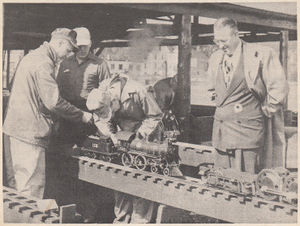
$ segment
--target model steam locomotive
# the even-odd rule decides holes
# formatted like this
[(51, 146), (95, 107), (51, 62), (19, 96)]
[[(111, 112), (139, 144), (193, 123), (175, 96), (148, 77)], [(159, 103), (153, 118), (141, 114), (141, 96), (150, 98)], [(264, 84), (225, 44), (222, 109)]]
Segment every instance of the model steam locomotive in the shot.
[(118, 163), (128, 167), (134, 167), (140, 170), (149, 170), (154, 173), (161, 173), (164, 175), (170, 175), (170, 171), (173, 167), (178, 166), (178, 155), (176, 146), (170, 145), (170, 143), (175, 135), (176, 131), (164, 133), (167, 138), (162, 142), (150, 142), (145, 140), (135, 139), (135, 134), (127, 131), (121, 131), (116, 134), (118, 140), (118, 144), (114, 145), (110, 138), (103, 136), (89, 136), (83, 144), (83, 147), (79, 148), (80, 154), (85, 156), (110, 162)]
[[(129, 167), (133, 167), (142, 170), (147, 170), (152, 172), (170, 176), (172, 169), (177, 168), (180, 164), (194, 166), (198, 166), (200, 179), (204, 181), (209, 186), (225, 190), (243, 196), (258, 196), (266, 200), (282, 202), (297, 205), (298, 199), (298, 184), (296, 172), (290, 172), (286, 169), (282, 168), (270, 169), (264, 169), (258, 174), (253, 174), (245, 172), (241, 172), (231, 168), (229, 169), (213, 168), (211, 159), (213, 155), (213, 147), (177, 142), (176, 139), (179, 134), (178, 126), (178, 122), (173, 119), (171, 111), (165, 115), (163, 128), (167, 130), (160, 130), (160, 134), (155, 137), (161, 137), (152, 142), (136, 139), (134, 133), (123, 131), (118, 132), (116, 135), (118, 142), (115, 146), (109, 137), (101, 136), (91, 136), (87, 138), (82, 147), (78, 148), (80, 154), (89, 157), (119, 164)], [(191, 153), (200, 153), (196, 160)]]
[(296, 206), (298, 201), (298, 191), (297, 172), (289, 172), (287, 169), (279, 167), (280, 168), (268, 169), (264, 169), (258, 174), (253, 174), (245, 172), (240, 172), (234, 169), (223, 169), (219, 168), (217, 169), (213, 168), (206, 171), (205, 177), (206, 183), (210, 186), (217, 187), (222, 189), (227, 190), (236, 194), (247, 196), (258, 196), (266, 200), (273, 201), (285, 202)]
[[(93, 158), (124, 165), (124, 166), (136, 168), (140, 170), (148, 170), (154, 173), (158, 173), (169, 176), (173, 167), (178, 167), (180, 163), (178, 155), (179, 145), (170, 137), (174, 137), (174, 134), (169, 134), (163, 143), (148, 142), (143, 140), (134, 139), (134, 134), (127, 132), (120, 132), (116, 134), (118, 141), (118, 145), (113, 145), (112, 141), (106, 137), (89, 137), (80, 149), (80, 154)], [(228, 169), (205, 167), (201, 169), (200, 178), (209, 186), (229, 191), (242, 196), (258, 196), (266, 200), (282, 202), (288, 203), (293, 205), (297, 205), (298, 199), (298, 185), (296, 172), (290, 172), (286, 169), (282, 168), (268, 169), (264, 169), (258, 174), (253, 174), (245, 172), (240, 172), (232, 168)]]

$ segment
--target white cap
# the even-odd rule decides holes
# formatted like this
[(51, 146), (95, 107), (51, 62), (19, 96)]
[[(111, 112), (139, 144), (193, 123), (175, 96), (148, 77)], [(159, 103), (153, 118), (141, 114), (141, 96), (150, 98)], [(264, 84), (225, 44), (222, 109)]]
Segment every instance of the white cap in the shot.
[(91, 43), (91, 38), (90, 33), (88, 29), (84, 27), (79, 27), (72, 30), (76, 31), (77, 35), (76, 39), (77, 41), (77, 46), (84, 45), (90, 45)]

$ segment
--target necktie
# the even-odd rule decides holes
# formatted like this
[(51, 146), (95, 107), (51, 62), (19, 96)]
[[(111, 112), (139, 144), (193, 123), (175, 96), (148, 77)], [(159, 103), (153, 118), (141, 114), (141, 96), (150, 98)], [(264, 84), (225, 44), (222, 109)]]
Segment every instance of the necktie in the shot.
[(229, 62), (226, 58), (224, 61), (224, 78), (226, 87), (228, 88), (229, 85), (231, 81), (231, 73), (233, 69), (233, 66), (231, 62)]

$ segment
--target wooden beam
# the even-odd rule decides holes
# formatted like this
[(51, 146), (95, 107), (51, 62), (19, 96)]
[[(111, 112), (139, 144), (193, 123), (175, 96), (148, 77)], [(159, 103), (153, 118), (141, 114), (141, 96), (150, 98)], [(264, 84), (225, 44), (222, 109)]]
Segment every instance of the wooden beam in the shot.
[(178, 59), (178, 70), (177, 79), (178, 87), (176, 91), (175, 100), (175, 114), (181, 122), (182, 134), (179, 140), (188, 141), (189, 137), (189, 119), (191, 110), (190, 99), (191, 90), (190, 89), (191, 83), (190, 85), (191, 78), (190, 74), (191, 54), (192, 47), (191, 32), (191, 15), (180, 15), (175, 17), (178, 19), (180, 32), (179, 33)]
[(125, 6), (137, 9), (149, 10), (159, 12), (171, 13), (176, 14), (187, 14), (211, 18), (230, 17), (240, 22), (266, 26), (284, 29), (288, 29), (297, 30), (297, 16), (280, 13), (264, 10), (248, 7), (227, 3), (187, 3), (183, 4), (179, 3), (175, 3), (171, 4), (170, 3), (166, 4), (129, 4)]
[[(272, 34), (264, 34), (266, 35), (262, 35), (246, 36), (240, 38), (243, 40), (249, 42), (266, 42), (279, 41), (280, 39), (280, 35)], [(213, 36), (209, 36), (205, 37), (197, 37), (193, 38), (192, 43), (192, 45), (206, 45), (213, 44)], [(117, 41), (104, 42), (100, 42), (99, 45), (105, 47), (128, 47), (129, 45), (128, 41), (124, 40), (125, 41), (121, 41), (115, 42)], [(178, 45), (179, 41), (178, 39), (160, 39), (159, 44), (161, 46), (173, 46)], [(292, 41), (297, 40), (297, 38), (296, 34), (289, 34), (289, 40)]]

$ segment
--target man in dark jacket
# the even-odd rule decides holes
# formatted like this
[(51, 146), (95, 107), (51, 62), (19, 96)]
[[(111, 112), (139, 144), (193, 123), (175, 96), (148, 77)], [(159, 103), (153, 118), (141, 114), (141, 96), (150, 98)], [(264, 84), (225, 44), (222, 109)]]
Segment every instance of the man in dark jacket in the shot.
[[(112, 77), (111, 76), (107, 63), (90, 52), (91, 45), (92, 45), (90, 33), (88, 29), (84, 27), (74, 28), (77, 34), (76, 40), (79, 49), (76, 53), (68, 57), (61, 63), (56, 80), (62, 97), (80, 109), (88, 112), (86, 105), (86, 100), (91, 90), (98, 87), (102, 80)], [(93, 129), (82, 123), (80, 124), (63, 119), (60, 122), (60, 130), (58, 136), (60, 142), (66, 144), (66, 143), (79, 144), (83, 141), (87, 134), (91, 133)]]
[[(87, 111), (86, 102), (88, 95), (92, 89), (97, 88), (103, 80), (111, 77), (108, 65), (104, 60), (96, 56), (90, 51), (92, 43), (90, 33), (88, 29), (84, 27), (78, 27), (73, 30), (78, 34), (76, 38), (78, 47), (78, 51), (67, 58), (61, 63), (57, 77), (57, 81), (61, 96), (77, 107), (82, 110)], [(101, 208), (103, 214), (99, 214), (99, 202), (106, 202), (106, 197), (109, 196), (108, 192), (98, 186), (86, 182), (74, 180), (71, 178), (60, 180), (56, 178), (57, 186), (62, 186), (59, 190), (63, 191), (64, 190), (69, 191), (69, 195), (66, 197), (63, 193), (61, 198), (57, 197), (58, 201), (62, 201), (65, 205), (69, 202), (75, 202), (77, 205), (77, 211), (85, 218), (85, 222), (94, 222), (105, 221), (106, 213), (103, 213), (110, 208)], [(88, 135), (92, 134), (96, 131), (94, 126), (90, 126), (83, 123), (75, 123), (62, 118), (60, 120), (58, 132), (54, 139), (55, 146), (53, 149), (60, 152), (67, 152), (72, 149), (74, 144), (81, 145)], [(76, 183), (75, 189), (76, 193), (72, 193), (72, 184)], [(66, 164), (66, 161), (59, 161), (63, 164)], [(102, 194), (106, 191), (105, 195)]]
[(45, 42), (37, 49), (31, 52), (23, 58), (17, 68), (5, 119), (3, 129), (4, 133), (9, 136), (12, 161), (17, 190), (31, 196), (39, 198), (43, 198), (45, 183), (45, 152), (48, 147), (50, 137), (53, 130), (54, 118), (61, 117), (76, 122), (90, 123), (93, 117), (90, 113), (83, 111), (71, 104), (61, 97), (59, 91), (55, 78), (55, 73), (58, 62), (62, 60), (76, 48), (76, 32), (66, 28), (59, 28), (52, 32), (50, 42)]

